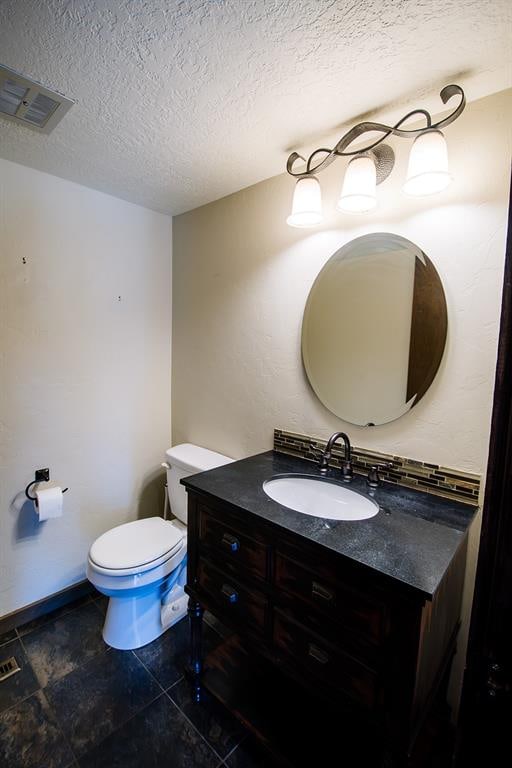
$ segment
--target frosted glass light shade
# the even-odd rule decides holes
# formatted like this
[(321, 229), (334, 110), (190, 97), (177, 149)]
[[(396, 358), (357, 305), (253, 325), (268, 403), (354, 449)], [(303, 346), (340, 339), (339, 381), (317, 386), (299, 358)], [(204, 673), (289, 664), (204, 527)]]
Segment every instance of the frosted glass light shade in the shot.
[(412, 196), (422, 196), (436, 193), (446, 188), (452, 180), (448, 170), (448, 156), (445, 138), (440, 130), (432, 130), (418, 136), (411, 147), (406, 181), (403, 187), (405, 193)]
[(377, 203), (376, 196), (376, 167), (372, 158), (365, 156), (357, 156), (348, 163), (343, 183), (341, 194), (337, 204), (338, 210), (349, 213), (362, 213), (374, 209)]
[(286, 220), (288, 225), (295, 227), (310, 227), (322, 222), (322, 213), (321, 190), (319, 182), (317, 178), (313, 176), (298, 179), (296, 184), (293, 197), (292, 208), (292, 213)]

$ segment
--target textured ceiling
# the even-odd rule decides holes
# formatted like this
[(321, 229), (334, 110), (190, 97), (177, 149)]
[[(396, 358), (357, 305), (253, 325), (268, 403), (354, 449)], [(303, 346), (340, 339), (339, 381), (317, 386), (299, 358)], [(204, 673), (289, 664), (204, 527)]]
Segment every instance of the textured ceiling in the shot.
[(365, 112), (377, 109), (379, 118), (401, 103), (441, 105), (435, 98), (441, 86), (454, 80), (465, 86), (469, 100), (510, 86), (510, 45), (512, 0), (117, 0), (0, 0), (0, 62), (78, 101), (49, 137), (0, 119), (0, 156), (99, 189), (151, 208), (175, 214), (220, 197), (283, 171), (290, 150), (307, 146)]

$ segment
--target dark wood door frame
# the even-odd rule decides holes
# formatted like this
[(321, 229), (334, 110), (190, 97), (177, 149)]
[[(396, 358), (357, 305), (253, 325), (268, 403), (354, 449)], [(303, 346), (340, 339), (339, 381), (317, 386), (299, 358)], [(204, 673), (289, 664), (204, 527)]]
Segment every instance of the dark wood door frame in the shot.
[(501, 318), (489, 453), (479, 553), (468, 648), (467, 663), (462, 696), (456, 762), (461, 767), (476, 764), (492, 764), (491, 755), (505, 749), (505, 755), (510, 749), (510, 736), (508, 732), (512, 724), (512, 204), (509, 203), (508, 230), (505, 263)]

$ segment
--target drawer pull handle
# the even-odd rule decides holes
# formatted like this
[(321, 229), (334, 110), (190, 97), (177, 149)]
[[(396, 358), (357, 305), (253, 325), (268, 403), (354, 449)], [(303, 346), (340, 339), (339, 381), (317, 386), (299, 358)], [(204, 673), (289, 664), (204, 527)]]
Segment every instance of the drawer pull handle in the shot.
[(230, 604), (235, 604), (238, 600), (238, 594), (232, 587), (227, 584), (223, 584), (221, 591), (222, 593), (227, 599)]
[(237, 538), (228, 533), (224, 533), (222, 537), (222, 544), (226, 546), (231, 552), (236, 552), (240, 549), (240, 544)]
[(329, 657), (327, 653), (314, 644), (310, 643), (309, 645), (308, 652), (309, 656), (310, 656), (321, 664), (325, 664), (329, 662)]
[(316, 597), (329, 602), (334, 600), (334, 592), (333, 592), (315, 581), (312, 581), (312, 596)]

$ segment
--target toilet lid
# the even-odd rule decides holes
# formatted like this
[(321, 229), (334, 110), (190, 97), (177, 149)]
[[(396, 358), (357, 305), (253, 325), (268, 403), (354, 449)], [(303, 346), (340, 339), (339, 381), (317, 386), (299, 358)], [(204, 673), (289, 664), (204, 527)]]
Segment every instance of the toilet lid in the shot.
[(166, 521), (159, 517), (154, 517), (124, 524), (111, 529), (99, 537), (92, 545), (89, 555), (91, 561), (101, 568), (115, 571), (131, 569), (141, 570), (148, 570), (158, 565), (171, 557), (182, 547), (183, 533), (169, 521)]

